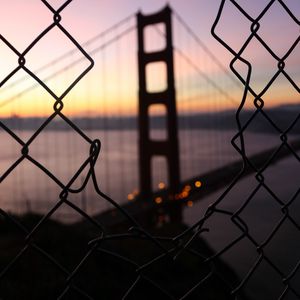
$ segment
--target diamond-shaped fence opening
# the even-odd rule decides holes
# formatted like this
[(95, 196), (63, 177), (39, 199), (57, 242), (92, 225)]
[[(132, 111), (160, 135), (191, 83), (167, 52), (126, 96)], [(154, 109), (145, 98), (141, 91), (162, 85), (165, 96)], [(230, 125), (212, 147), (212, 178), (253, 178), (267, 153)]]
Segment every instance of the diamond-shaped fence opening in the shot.
[[(259, 245), (266, 240), (269, 236), (282, 217), (281, 207), (272, 196), (266, 191), (264, 187), (261, 187), (255, 195), (251, 199), (240, 214), (239, 213), (239, 217), (245, 222), (249, 229), (249, 233), (254, 239)], [(266, 213), (269, 215), (266, 218)]]
[[(37, 71), (35, 74), (58, 96), (62, 95), (65, 91), (77, 78), (90, 64), (89, 60), (79, 51), (77, 50), (75, 45), (70, 40), (59, 28), (55, 27), (46, 34), (30, 51), (26, 56), (26, 66), (32, 71)], [(56, 45), (51, 52), (47, 51), (50, 43), (55, 40), (56, 41)], [(69, 56), (63, 57), (66, 53), (73, 53)], [(62, 57), (64, 59), (57, 60), (58, 57)]]
[[(223, 39), (237, 52), (245, 42), (249, 36), (251, 32), (250, 30), (251, 22), (240, 14), (238, 9), (235, 7), (231, 1), (226, 1), (224, 5), (223, 13), (221, 17), (218, 21), (219, 21), (216, 31), (221, 33)], [(232, 32), (236, 32), (233, 36)]]
[[(252, 72), (250, 81), (250, 85), (253, 90), (258, 94), (262, 91), (272, 78), (278, 69), (277, 65), (278, 61), (268, 54), (268, 51), (262, 46), (260, 42), (255, 39), (253, 39), (250, 43), (248, 47), (241, 53), (242, 58), (246, 59), (247, 61), (251, 63), (252, 67)], [(248, 68), (241, 62), (238, 59), (233, 65), (236, 71), (240, 74), (245, 82), (248, 74)]]
[[(299, 36), (299, 28), (298, 26), (279, 2), (280, 1), (275, 1), (265, 14), (259, 23), (260, 27), (257, 33), (258, 35), (279, 58), (283, 57), (293, 44)], [(289, 34), (286, 34), (286, 28), (289, 28)], [(273, 23), (275, 17), (277, 21)], [(280, 39), (280, 43), (276, 42)]]
[[(60, 120), (54, 120), (51, 124), (51, 128), (46, 127), (34, 140), (30, 146), (30, 150), (29, 154), (38, 162), (46, 168), (62, 182), (66, 185), (76, 172), (89, 156), (90, 144), (85, 140), (76, 132), (72, 131), (72, 128)], [(49, 143), (49, 138), (53, 129), (55, 132), (56, 139), (52, 139)], [(86, 177), (86, 170), (81, 173), (81, 177)], [(56, 129), (57, 126), (62, 126), (64, 130), (60, 130)], [(77, 182), (72, 187), (80, 186), (82, 184)], [(57, 139), (64, 142), (57, 143)], [(54, 123), (59, 122), (58, 125)], [(68, 126), (64, 129), (65, 125)]]

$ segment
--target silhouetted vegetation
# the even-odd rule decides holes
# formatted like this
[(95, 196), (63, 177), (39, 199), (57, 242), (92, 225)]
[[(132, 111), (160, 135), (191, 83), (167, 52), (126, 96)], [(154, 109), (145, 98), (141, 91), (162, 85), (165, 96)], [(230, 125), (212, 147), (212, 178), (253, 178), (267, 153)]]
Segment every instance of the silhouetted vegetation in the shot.
[[(96, 230), (87, 230), (88, 226), (66, 225), (50, 220), (44, 223), (28, 241), (25, 240), (26, 234), (8, 219), (2, 218), (0, 226), (1, 241), (0, 254), (0, 262), (1, 272), (23, 250), (22, 254), (0, 278), (0, 298), (5, 300), (36, 299), (50, 300), (55, 299), (65, 290), (68, 275), (46, 257), (44, 251), (53, 258), (71, 274), (93, 246), (89, 245), (89, 241), (102, 235)], [(206, 276), (210, 276), (203, 286), (198, 287), (187, 299), (232, 299), (230, 292), (232, 285), (237, 284), (237, 278), (233, 271), (219, 260), (215, 260), (214, 265), (203, 263), (204, 258), (211, 255), (212, 251), (202, 239), (197, 238), (193, 245), (193, 252), (184, 252), (175, 262), (171, 255), (167, 255), (141, 272), (141, 279), (127, 299), (169, 299), (158, 287), (179, 298)], [(121, 238), (102, 241), (70, 280), (70, 288), (62, 299), (68, 299), (77, 300), (86, 298), (76, 291), (76, 287), (84, 291), (95, 299), (120, 299), (138, 277), (135, 269), (163, 253), (152, 241), (137, 236), (133, 238)], [(186, 228), (183, 224), (167, 224), (159, 228), (148, 228), (154, 236), (172, 237)], [(42, 217), (37, 215), (26, 215), (15, 220), (31, 231)], [(128, 228), (113, 228), (111, 233), (126, 233)], [(172, 249), (172, 242), (169, 238), (162, 244), (168, 249)], [(210, 273), (213, 267), (215, 272)]]

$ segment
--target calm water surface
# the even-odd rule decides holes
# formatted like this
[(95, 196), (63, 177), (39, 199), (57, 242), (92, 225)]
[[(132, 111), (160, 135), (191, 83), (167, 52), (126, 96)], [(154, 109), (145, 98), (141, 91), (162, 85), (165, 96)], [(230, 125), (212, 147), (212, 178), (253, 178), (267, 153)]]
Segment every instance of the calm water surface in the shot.
[[(101, 153), (96, 166), (96, 171), (100, 188), (119, 203), (127, 201), (127, 195), (138, 189), (137, 136), (135, 131), (97, 131), (86, 132), (91, 139), (98, 138), (102, 141)], [(22, 213), (29, 210), (41, 213), (45, 213), (56, 204), (61, 190), (57, 184), (29, 161), (25, 160), (1, 183), (0, 194), (1, 208), (17, 213)], [(187, 179), (237, 160), (239, 156), (230, 144), (230, 139), (234, 135), (234, 131), (194, 130), (186, 131), (180, 130), (180, 147), (181, 179)], [(31, 144), (29, 154), (41, 164), (48, 169), (65, 185), (89, 155), (89, 145), (78, 134), (67, 131), (45, 131)], [(265, 241), (273, 229), (283, 217), (281, 207), (267, 191), (261, 188), (240, 215), (249, 227), (250, 233), (259, 244)], [(286, 220), (264, 250), (288, 275), (300, 258), (300, 233), (290, 221)], [(294, 158), (290, 157), (270, 167), (264, 174), (266, 183), (283, 202), (287, 203), (298, 189), (300, 174), (298, 163)], [(252, 299), (257, 299), (257, 293), (262, 290), (268, 299), (277, 299), (283, 288), (281, 279), (264, 260), (259, 266), (259, 275), (250, 278), (247, 291)], [(215, 251), (219, 251), (242, 233), (237, 228), (228, 217), (220, 214), (209, 219), (207, 225), (212, 230), (203, 236)], [(222, 258), (229, 263), (241, 278), (245, 276), (258, 257), (255, 246), (245, 237), (241, 242), (231, 248)], [(227, 210), (236, 211), (246, 200), (258, 183), (252, 175), (239, 182), (228, 194), (223, 201), (221, 207)], [(90, 183), (84, 191), (78, 195), (70, 195), (69, 200), (86, 210), (90, 214), (94, 214), (110, 207), (108, 203), (95, 194), (93, 185)], [(1, 131), (0, 174), (4, 173), (20, 156), (21, 147), (7, 134)], [(249, 155), (265, 150), (280, 143), (279, 136), (265, 134), (247, 133), (245, 137), (247, 153)], [(218, 191), (187, 209), (184, 213), (184, 221), (191, 225), (202, 217), (208, 205), (216, 200), (223, 191)], [(166, 182), (165, 161), (159, 158), (153, 161), (154, 178), (153, 189), (157, 189), (158, 182)], [(67, 206), (62, 206), (55, 213), (53, 217), (65, 222), (78, 221), (78, 215)], [(289, 208), (289, 213), (296, 222), (300, 223), (300, 204), (298, 196)], [(34, 133), (30, 131), (20, 131), (16, 133), (25, 141)], [(72, 187), (79, 187), (86, 173), (85, 170)], [(159, 129), (153, 133), (155, 138), (161, 138), (164, 134)], [(263, 276), (268, 276), (270, 284), (261, 284)], [(299, 274), (292, 281), (300, 282)], [(292, 295), (285, 299), (295, 299)]]
[[(120, 131), (116, 130), (104, 131), (99, 130), (95, 131), (87, 131), (87, 135), (92, 139), (99, 138), (102, 143), (101, 152), (96, 167), (96, 171), (100, 188), (119, 203), (127, 201), (127, 195), (138, 189), (137, 140), (137, 132), (129, 130)], [(19, 213), (29, 210), (43, 213), (56, 203), (61, 189), (57, 184), (28, 160), (23, 160), (1, 184), (0, 195), (1, 207)], [(234, 131), (194, 130), (181, 130), (179, 134), (180, 144), (181, 178), (184, 180), (237, 160), (239, 156), (231, 146), (230, 139), (234, 135)], [(31, 145), (29, 154), (62, 182), (66, 184), (72, 177), (89, 155), (89, 145), (79, 134), (69, 131), (46, 131), (41, 133)], [(1, 132), (0, 173), (3, 174), (20, 156), (21, 146), (6, 133)], [(88, 213), (92, 214), (107, 208), (108, 204), (95, 194), (93, 186), (89, 184), (85, 191), (77, 195), (71, 195), (70, 199), (77, 204), (87, 206)], [(251, 133), (246, 136), (246, 145), (250, 155), (278, 143), (278, 137), (271, 135), (264, 135)], [(153, 189), (156, 190), (159, 182), (167, 182), (167, 176), (165, 171), (166, 163), (163, 159), (158, 157), (153, 160), (153, 170), (154, 174)], [(72, 211), (66, 207), (62, 207), (55, 217), (72, 215)], [(25, 142), (32, 135), (33, 131), (18, 131), (17, 133)], [(86, 174), (86, 169), (74, 184), (73, 188), (79, 187)], [(159, 139), (164, 133), (160, 130), (156, 130), (153, 137)], [(264, 143), (268, 137), (268, 144)]]

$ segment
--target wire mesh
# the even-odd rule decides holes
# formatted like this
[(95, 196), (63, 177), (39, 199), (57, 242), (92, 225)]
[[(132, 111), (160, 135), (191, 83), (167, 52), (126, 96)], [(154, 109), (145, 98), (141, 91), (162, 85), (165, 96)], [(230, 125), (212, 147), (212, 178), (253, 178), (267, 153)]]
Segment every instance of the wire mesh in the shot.
[[(95, 173), (95, 165), (100, 154), (101, 143), (98, 139), (92, 140), (64, 114), (64, 99), (93, 67), (94, 63), (92, 59), (83, 48), (61, 24), (62, 13), (73, 0), (66, 1), (57, 11), (47, 1), (43, 0), (44, 5), (53, 13), (53, 21), (23, 52), (19, 52), (5, 37), (0, 36), (1, 41), (18, 56), (18, 66), (1, 81), (0, 86), (4, 86), (18, 71), (23, 70), (50, 94), (54, 101), (53, 112), (34, 133), (26, 141), (13, 130), (0, 121), (0, 126), (20, 147), (21, 153), (17, 160), (1, 174), (0, 183), (4, 182), (25, 160), (40, 170), (61, 190), (56, 203), (44, 216), (19, 217), (1, 209), (0, 286), (0, 299), (154, 299), (248, 299), (244, 290), (255, 273), (260, 272), (260, 267), (264, 262), (280, 280), (283, 290), (271, 299), (299, 299), (300, 292), (295, 278), (299, 272), (300, 261), (296, 259), (289, 271), (283, 271), (280, 265), (269, 256), (268, 249), (281, 228), (289, 221), (296, 234), (290, 238), (295, 239), (300, 227), (290, 209), (297, 200), (299, 189), (288, 199), (281, 199), (268, 184), (264, 174), (271, 166), (272, 162), (283, 148), (290, 152), (295, 161), (299, 163), (299, 156), (288, 139), (288, 135), (300, 118), (300, 113), (286, 129), (281, 129), (265, 110), (263, 97), (267, 90), (274, 84), (279, 74), (283, 74), (299, 94), (299, 87), (284, 69), (285, 61), (293, 51), (299, 42), (299, 36), (283, 57), (278, 57), (271, 48), (259, 35), (259, 22), (275, 2), (279, 3), (295, 23), (299, 26), (299, 21), (283, 1), (270, 1), (256, 19), (251, 18), (235, 0), (222, 0), (212, 31), (213, 36), (228, 50), (234, 55), (230, 68), (245, 87), (241, 103), (236, 113), (238, 132), (232, 140), (232, 145), (242, 157), (243, 165), (239, 173), (228, 187), (204, 212), (197, 222), (190, 227), (178, 224), (166, 224), (159, 229), (146, 225), (144, 210), (146, 204), (142, 202), (138, 208), (140, 217), (134, 217), (112, 199), (102, 192)], [(26, 55), (54, 28), (59, 29), (67, 39), (73, 43), (89, 64), (59, 96), (35, 73), (26, 66)], [(67, 182), (63, 182), (32, 155), (30, 151), (32, 145), (47, 127), (58, 117), (65, 123), (89, 146), (89, 152), (85, 160)], [(259, 114), (278, 132), (280, 144), (262, 166), (258, 166), (247, 157), (244, 135), (250, 125), (257, 120)], [(280, 216), (264, 239), (260, 242), (256, 240), (243, 216), (260, 190), (264, 190), (272, 200)], [(278, 63), (278, 70), (262, 91), (258, 94), (251, 86), (251, 65), (243, 56), (243, 52), (253, 39), (257, 39)], [(250, 35), (239, 51), (233, 50), (216, 32), (226, 1), (234, 4), (240, 13), (252, 23)], [(97, 217), (91, 216), (72, 202), (72, 196), (83, 192), (88, 184), (92, 184), (99, 200), (110, 203), (117, 210), (105, 216)], [(254, 248), (257, 253), (246, 274), (240, 280), (231, 268), (220, 259), (245, 241)], [(254, 172), (253, 181), (257, 181), (250, 187), (249, 195), (240, 205), (238, 209), (224, 209), (222, 205), (228, 196), (240, 183), (241, 178), (250, 169)], [(232, 224), (232, 231), (237, 234), (220, 247), (214, 252), (201, 236), (213, 234), (216, 225), (212, 222), (216, 218)], [(64, 226), (50, 219), (62, 206), (67, 206), (83, 217), (84, 221), (74, 225)], [(249, 92), (254, 98), (255, 111), (248, 120), (243, 121), (239, 118)], [(235, 61), (241, 61), (249, 67), (247, 75), (244, 79), (234, 68)], [(113, 226), (109, 223), (116, 211), (122, 217), (122, 225)], [(264, 294), (257, 289), (256, 299), (266, 298)], [(272, 278), (262, 278), (262, 286), (265, 280), (272, 282)], [(242, 254), (235, 251), (234, 256)]]
[[(268, 170), (271, 168), (271, 164), (276, 157), (283, 149), (287, 149), (292, 157), (295, 164), (299, 163), (299, 157), (296, 151), (288, 140), (288, 136), (292, 129), (298, 121), (299, 115), (285, 127), (280, 126), (274, 118), (265, 108), (266, 104), (264, 98), (268, 90), (279, 83), (275, 80), (282, 74), (290, 84), (290, 88), (288, 92), (294, 89), (299, 93), (299, 88), (294, 80), (285, 69), (285, 62), (292, 53), (300, 41), (299, 35), (294, 37), (294, 41), (282, 56), (278, 56), (273, 49), (278, 41), (273, 36), (273, 41), (267, 43), (260, 34), (260, 24), (274, 5), (279, 4), (283, 10), (287, 13), (296, 26), (299, 26), (299, 21), (290, 9), (286, 2), (282, 1), (270, 1), (265, 5), (256, 18), (252, 18), (238, 1), (225, 1), (221, 2), (218, 14), (212, 28), (212, 34), (234, 57), (230, 64), (231, 70), (244, 85), (244, 91), (242, 100), (236, 113), (236, 120), (238, 129), (238, 133), (232, 138), (232, 145), (241, 156), (243, 163), (243, 167), (237, 177), (225, 192), (214, 204), (210, 206), (206, 214), (205, 218), (198, 222), (200, 229), (205, 220), (215, 213), (228, 214), (235, 225), (240, 229), (242, 233), (232, 244), (228, 245), (221, 251), (226, 251), (236, 243), (243, 239), (247, 239), (256, 248), (257, 254), (255, 261), (251, 266), (248, 272), (243, 278), (238, 286), (233, 289), (232, 294), (237, 296), (253, 275), (260, 270), (260, 266), (265, 263), (281, 280), (281, 291), (277, 296), (273, 294), (271, 298), (278, 299), (299, 299), (300, 295), (296, 279), (296, 274), (299, 268), (299, 257), (296, 256), (294, 261), (289, 270), (284, 270), (278, 261), (274, 260), (272, 256), (268, 253), (268, 248), (275, 246), (273, 242), (276, 236), (284, 225), (289, 222), (291, 226), (290, 230), (295, 232), (292, 238), (297, 240), (300, 228), (296, 219), (292, 216), (290, 211), (292, 203), (296, 201), (299, 191), (298, 189), (290, 198), (279, 196), (266, 178)], [(281, 214), (280, 218), (273, 223), (271, 229), (262, 241), (258, 241), (254, 236), (251, 229), (243, 218), (243, 214), (255, 199), (257, 192), (263, 189), (278, 206), (276, 207)], [(258, 166), (247, 157), (247, 150), (245, 142), (245, 134), (252, 123), (258, 122), (259, 116), (272, 126), (277, 133), (278, 137), (278, 147), (266, 160), (262, 165)], [(250, 22), (250, 32), (245, 41), (238, 50), (233, 49), (232, 45), (226, 43), (221, 34), (217, 33), (219, 24), (224, 12), (224, 6), (229, 2), (234, 5), (238, 12), (240, 14)], [(260, 91), (252, 85), (252, 74), (253, 66), (244, 56), (245, 51), (254, 40), (258, 41), (265, 49), (269, 55), (275, 59), (277, 63), (277, 69), (275, 73), (265, 86)], [(235, 211), (224, 211), (217, 209), (224, 197), (234, 186), (239, 184), (240, 176), (249, 168), (255, 172), (254, 177), (257, 182), (249, 196), (241, 205), (239, 209)], [(245, 107), (246, 100), (252, 96), (255, 109), (253, 113), (246, 121), (241, 119), (241, 114)], [(246, 74), (243, 74), (237, 70), (236, 65), (239, 62), (246, 66), (247, 70)], [(265, 297), (263, 293), (257, 293), (259, 298)], [(264, 281), (272, 281), (272, 278), (265, 278)]]

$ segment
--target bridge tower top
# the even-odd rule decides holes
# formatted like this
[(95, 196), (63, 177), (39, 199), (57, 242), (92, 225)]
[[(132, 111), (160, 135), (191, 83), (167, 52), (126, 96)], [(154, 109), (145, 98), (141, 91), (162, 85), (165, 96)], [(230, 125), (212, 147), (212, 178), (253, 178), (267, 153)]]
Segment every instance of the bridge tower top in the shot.
[[(171, 17), (171, 9), (167, 6), (157, 13), (149, 15), (137, 14), (138, 36), (138, 59), (139, 81), (139, 158), (140, 191), (142, 199), (150, 199), (152, 192), (152, 175), (151, 160), (156, 156), (161, 156), (166, 158), (169, 190), (169, 197), (175, 201), (175, 195), (178, 191), (180, 182), (180, 176), (179, 157), (176, 100), (174, 73), (172, 32)], [(166, 128), (167, 136), (165, 140), (159, 141), (150, 139), (150, 116), (149, 112), (150, 106), (157, 104), (165, 106), (166, 118)], [(163, 62), (166, 67), (166, 89), (158, 92), (152, 92), (147, 90), (147, 76), (146, 68), (148, 64), (156, 63), (157, 62)], [(165, 27), (165, 48), (161, 50), (150, 52), (145, 52), (145, 27), (162, 23)], [(181, 218), (181, 210), (180, 205), (175, 203), (168, 208), (167, 213), (172, 221), (179, 221)]]

